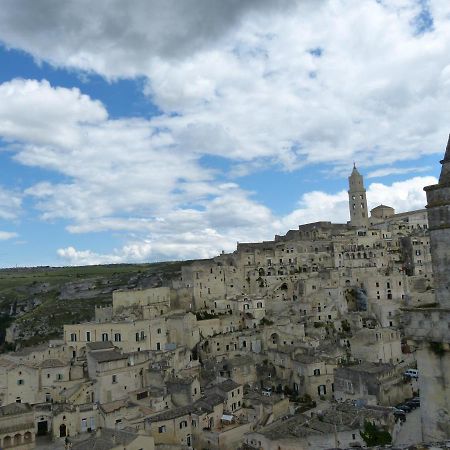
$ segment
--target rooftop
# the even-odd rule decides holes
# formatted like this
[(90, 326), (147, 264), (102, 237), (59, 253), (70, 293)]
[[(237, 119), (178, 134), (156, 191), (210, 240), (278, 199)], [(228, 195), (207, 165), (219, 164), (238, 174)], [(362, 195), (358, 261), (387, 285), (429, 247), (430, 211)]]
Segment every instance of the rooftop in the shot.
[(95, 435), (83, 441), (79, 442), (73, 443), (72, 450), (110, 450), (110, 449), (120, 445), (125, 446), (133, 442), (138, 436), (138, 434), (134, 432), (122, 430), (105, 429), (99, 429)]
[(12, 403), (7, 405), (0, 407), (0, 417), (17, 415), (27, 413), (32, 411), (32, 409), (30, 405), (26, 403)]
[(125, 360), (129, 358), (116, 350), (106, 350), (104, 351), (98, 351), (91, 353), (90, 352), (90, 356), (98, 362), (100, 363), (112, 361), (123, 360)]
[(62, 361), (58, 359), (45, 359), (40, 365), (41, 368), (53, 368), (64, 367), (69, 364), (67, 364)]
[(113, 349), (114, 347), (114, 345), (109, 341), (105, 342), (90, 342), (86, 344), (87, 349), (91, 351), (104, 350), (109, 349)]

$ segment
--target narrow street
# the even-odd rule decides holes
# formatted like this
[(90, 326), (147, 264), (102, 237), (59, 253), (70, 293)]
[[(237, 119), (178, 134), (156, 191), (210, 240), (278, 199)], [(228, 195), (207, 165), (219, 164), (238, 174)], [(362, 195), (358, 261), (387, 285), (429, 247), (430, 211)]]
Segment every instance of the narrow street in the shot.
[(404, 422), (401, 429), (394, 442), (395, 445), (409, 445), (421, 442), (422, 438), (420, 419), (420, 407), (405, 415), (406, 416), (406, 422)]

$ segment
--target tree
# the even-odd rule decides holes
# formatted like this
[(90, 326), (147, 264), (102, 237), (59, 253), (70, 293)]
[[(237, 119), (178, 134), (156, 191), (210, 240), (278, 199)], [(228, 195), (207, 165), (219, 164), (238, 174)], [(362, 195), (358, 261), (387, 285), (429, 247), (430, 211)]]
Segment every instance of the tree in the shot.
[(386, 445), (392, 443), (392, 438), (389, 432), (378, 428), (375, 424), (365, 420), (364, 425), (364, 431), (360, 432), (360, 434), (363, 439), (368, 447), (380, 445)]

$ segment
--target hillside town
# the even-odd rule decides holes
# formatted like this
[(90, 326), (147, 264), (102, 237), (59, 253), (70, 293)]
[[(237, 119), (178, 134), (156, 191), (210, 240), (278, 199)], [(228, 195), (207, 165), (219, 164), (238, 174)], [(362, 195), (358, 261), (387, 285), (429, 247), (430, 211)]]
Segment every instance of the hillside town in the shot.
[[(65, 324), (60, 338), (0, 355), (0, 449), (80, 449), (173, 450), (179, 449), (304, 450), (368, 448), (392, 444), (401, 449), (424, 441), (442, 449), (450, 439), (450, 265), (450, 138), (442, 164), (440, 183), (426, 187), (428, 206), (424, 209), (397, 213), (392, 207), (382, 204), (368, 211), (364, 179), (355, 165), (348, 179), (349, 221), (343, 225), (324, 221), (300, 225), (268, 242), (238, 243), (235, 251), (184, 265), (180, 277), (167, 286), (136, 290), (115, 290), (110, 305), (96, 307), (94, 321)], [(416, 442), (401, 442), (408, 425), (417, 433)], [(417, 425), (411, 423), (415, 414)]]

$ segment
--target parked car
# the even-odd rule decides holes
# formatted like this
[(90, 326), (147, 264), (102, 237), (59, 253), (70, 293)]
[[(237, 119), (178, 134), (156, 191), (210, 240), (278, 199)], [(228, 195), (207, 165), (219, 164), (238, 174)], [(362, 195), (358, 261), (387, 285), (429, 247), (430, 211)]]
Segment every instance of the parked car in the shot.
[(419, 374), (417, 369), (407, 369), (404, 373), (405, 376), (416, 379), (418, 378)]
[(406, 415), (404, 411), (400, 410), (397, 410), (393, 413), (396, 420), (401, 420), (403, 422), (407, 421), (406, 420)]
[(411, 408), (412, 409), (414, 409), (418, 407), (419, 405), (420, 407), (420, 403), (418, 404), (412, 400), (409, 400), (405, 402), (405, 405)]
[(410, 411), (413, 409), (405, 404), (399, 404), (401, 405), (397, 405), (396, 408), (405, 412), (406, 413), (412, 412)]

